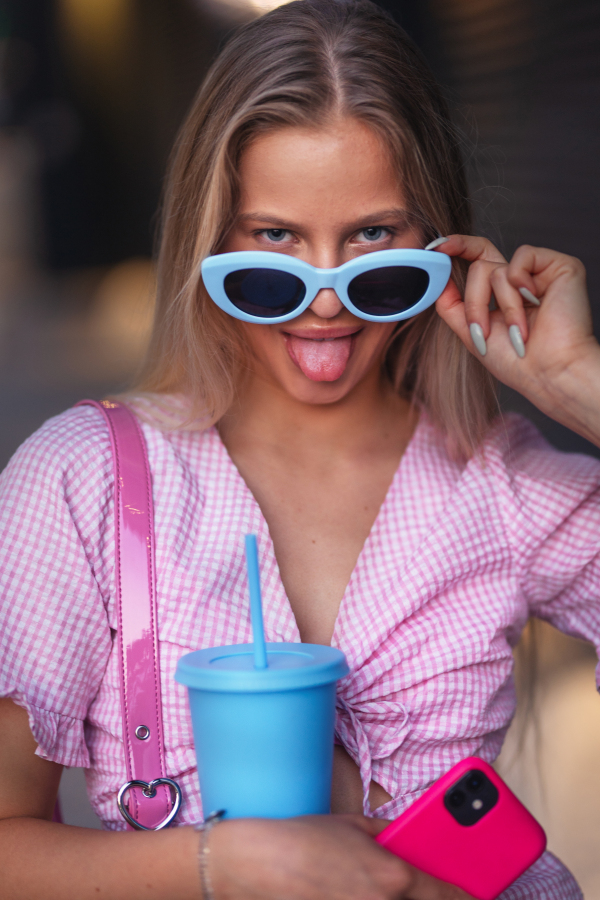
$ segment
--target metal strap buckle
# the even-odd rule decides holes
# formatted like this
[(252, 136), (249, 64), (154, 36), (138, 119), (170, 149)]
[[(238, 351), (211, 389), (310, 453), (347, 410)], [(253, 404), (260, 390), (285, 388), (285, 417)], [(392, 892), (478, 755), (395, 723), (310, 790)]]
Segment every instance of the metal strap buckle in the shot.
[[(122, 785), (117, 796), (117, 805), (122, 816), (134, 829), (148, 831), (153, 830), (157, 831), (167, 827), (176, 816), (181, 806), (182, 800), (182, 793), (178, 784), (173, 780), (166, 777), (160, 777), (148, 782), (141, 780), (131, 780)], [(132, 788), (140, 787), (146, 797), (151, 798), (156, 795), (156, 787), (163, 784), (168, 785), (171, 790), (173, 806), (171, 810), (161, 823), (153, 827), (144, 826), (132, 817), (124, 804), (125, 794)]]

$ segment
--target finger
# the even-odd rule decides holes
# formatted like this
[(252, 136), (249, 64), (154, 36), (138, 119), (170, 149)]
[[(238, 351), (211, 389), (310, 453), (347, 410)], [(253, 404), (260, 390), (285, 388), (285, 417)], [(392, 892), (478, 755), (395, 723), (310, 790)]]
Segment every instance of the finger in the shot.
[(465, 313), (465, 306), (460, 293), (454, 281), (451, 278), (445, 289), (436, 302), (436, 311), (452, 330), (474, 354), (477, 354), (470, 332)]
[(527, 301), (537, 307), (539, 307), (541, 304), (540, 300), (526, 287), (519, 287), (518, 290), (521, 295), (525, 301)]
[(473, 898), (464, 891), (456, 886), (439, 880), (411, 866), (410, 868), (411, 880), (410, 886), (405, 895), (406, 900), (473, 900)]
[(534, 247), (529, 245), (523, 245), (517, 249), (509, 264), (508, 271), (509, 282), (518, 290), (524, 288), (532, 293), (538, 300), (545, 292), (552, 282), (562, 278), (579, 280), (585, 283), (585, 269), (582, 263), (577, 258), (545, 248)]
[(334, 817), (340, 819), (358, 828), (371, 836), (375, 837), (385, 829), (390, 822), (384, 819), (368, 818), (358, 814), (341, 814)]
[(471, 331), (471, 325), (476, 324), (480, 326), (485, 340), (489, 337), (490, 328), (489, 321), (489, 307), (492, 295), (492, 288), (491, 279), (499, 264), (495, 262), (489, 262), (477, 259), (470, 267), (466, 282), (464, 299), (466, 320)]
[(441, 252), (453, 257), (459, 257), (472, 262), (478, 260), (482, 260), (499, 263), (506, 263), (506, 260), (500, 252), (490, 241), (483, 237), (466, 235), (455, 234), (448, 237), (448, 241), (438, 247), (436, 252)]
[(528, 323), (524, 308), (524, 300), (521, 294), (508, 280), (508, 267), (499, 267), (491, 276), (491, 283), (498, 307), (502, 314), (513, 346), (519, 356), (524, 356), (524, 347), (529, 335)]
[(361, 825), (367, 832), (373, 836), (377, 836), (379, 834), (390, 824), (390, 820), (373, 818), (368, 818), (363, 820), (367, 825)]

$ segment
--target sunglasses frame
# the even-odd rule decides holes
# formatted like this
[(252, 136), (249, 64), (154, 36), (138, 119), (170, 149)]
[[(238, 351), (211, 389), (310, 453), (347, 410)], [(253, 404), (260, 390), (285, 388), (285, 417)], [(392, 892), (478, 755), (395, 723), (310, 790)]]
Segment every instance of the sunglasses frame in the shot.
[[(204, 259), (201, 266), (202, 279), (211, 299), (225, 312), (242, 321), (260, 324), (279, 324), (298, 317), (309, 307), (321, 289), (332, 288), (344, 306), (358, 318), (371, 322), (394, 322), (409, 318), (429, 308), (439, 297), (449, 281), (452, 265), (450, 257), (432, 250), (410, 249), (388, 249), (364, 253), (336, 268), (326, 269), (317, 268), (304, 261), (283, 253), (267, 251), (239, 251), (213, 255)], [(232, 303), (225, 292), (224, 282), (227, 275), (239, 269), (264, 268), (287, 272), (302, 280), (306, 288), (305, 297), (296, 309), (289, 313), (277, 317), (257, 316), (245, 313)], [(410, 266), (424, 270), (429, 276), (429, 284), (423, 297), (409, 309), (386, 316), (378, 316), (364, 313), (354, 306), (347, 293), (348, 286), (355, 277), (367, 271), (391, 266)]]

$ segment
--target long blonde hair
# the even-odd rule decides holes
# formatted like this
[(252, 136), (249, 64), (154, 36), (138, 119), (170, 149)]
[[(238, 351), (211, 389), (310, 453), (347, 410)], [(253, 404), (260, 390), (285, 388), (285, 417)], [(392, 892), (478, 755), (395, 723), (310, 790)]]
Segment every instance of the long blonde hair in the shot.
[[(177, 393), (189, 400), (187, 427), (204, 427), (220, 419), (230, 406), (248, 365), (247, 350), (236, 322), (210, 301), (200, 278), (200, 261), (216, 251), (235, 219), (239, 193), (238, 167), (242, 151), (259, 135), (286, 126), (324, 126), (332, 117), (349, 116), (364, 122), (377, 133), (387, 146), (407, 198), (408, 210), (427, 241), (440, 234), (470, 233), (470, 211), (459, 144), (438, 86), (413, 43), (385, 12), (367, 0), (295, 0), (240, 28), (218, 56), (199, 91), (176, 142), (164, 195), (155, 323), (148, 353), (135, 393), (151, 394), (156, 400)], [(396, 389), (425, 409), (457, 455), (468, 457), (478, 445), (496, 409), (493, 381), (432, 308), (398, 328), (388, 349), (384, 365)], [(457, 266), (454, 274), (460, 285), (464, 282), (464, 270)]]

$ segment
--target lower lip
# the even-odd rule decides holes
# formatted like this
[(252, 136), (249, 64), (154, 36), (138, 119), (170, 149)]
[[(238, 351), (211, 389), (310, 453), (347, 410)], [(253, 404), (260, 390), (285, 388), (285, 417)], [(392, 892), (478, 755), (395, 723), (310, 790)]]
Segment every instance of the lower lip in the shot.
[(283, 333), (288, 353), (292, 361), (309, 380), (317, 382), (330, 382), (337, 381), (344, 374), (353, 352), (359, 331), (347, 336), (328, 341), (319, 341), (300, 338), (291, 334)]

